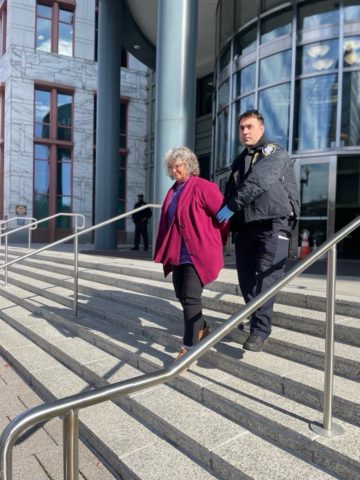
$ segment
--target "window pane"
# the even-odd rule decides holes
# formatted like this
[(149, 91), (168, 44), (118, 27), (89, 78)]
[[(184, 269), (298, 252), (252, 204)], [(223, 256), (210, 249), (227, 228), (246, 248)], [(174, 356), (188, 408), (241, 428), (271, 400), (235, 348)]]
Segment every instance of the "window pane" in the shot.
[(217, 134), (217, 147), (216, 154), (217, 164), (217, 168), (221, 168), (227, 165), (227, 149), (229, 134), (229, 127), (228, 122), (229, 114), (229, 110), (227, 107), (222, 113), (218, 115), (217, 120), (217, 124), (216, 128)]
[(35, 194), (49, 194), (49, 162), (40, 160), (35, 160), (34, 169), (34, 188)]
[(71, 153), (70, 149), (58, 148), (57, 151), (57, 194), (71, 196)]
[(231, 51), (230, 50), (230, 44), (228, 44), (225, 48), (220, 55), (219, 66), (221, 72), (230, 62)]
[(59, 12), (59, 18), (60, 22), (71, 24), (73, 23), (73, 11), (66, 10), (62, 9), (60, 9)]
[(49, 138), (50, 112), (50, 92), (41, 90), (35, 90), (35, 132), (34, 134), (36, 137)]
[(327, 216), (328, 190), (329, 168), (329, 163), (315, 164), (307, 164), (301, 165), (300, 176), (301, 217), (316, 217)]
[(44, 145), (36, 144), (35, 147), (35, 159), (48, 160), (49, 160), (49, 149), (48, 147)]
[(72, 96), (67, 94), (57, 93), (57, 103), (58, 107), (57, 112), (57, 126), (58, 124), (57, 133), (57, 138), (61, 140), (71, 141), (71, 136), (72, 104)]
[(359, 0), (345, 0), (344, 3), (344, 18), (345, 22), (352, 22), (358, 20), (360, 20), (360, 4)]
[(289, 123), (290, 99), (290, 83), (286, 83), (275, 87), (264, 90), (259, 93), (259, 109), (265, 119), (266, 135), (269, 140), (280, 144), (286, 149), (290, 146), (288, 145)]
[(264, 12), (271, 9), (284, 3), (284, 0), (262, 0), (262, 9)]
[(319, 72), (332, 69), (336, 69), (338, 66), (338, 40), (328, 40), (328, 41), (313, 43), (303, 47), (299, 47), (297, 57), (297, 74), (299, 75), (308, 73)]
[(339, 5), (338, 1), (330, 0), (326, 0), (324, 1), (310, 2), (306, 2), (306, 4), (299, 6), (299, 13), (298, 17), (299, 25), (299, 29), (315, 29), (324, 25), (333, 24), (339, 24)]
[(241, 98), (233, 107), (232, 112), (232, 125), (231, 150), (231, 159), (233, 160), (240, 152), (242, 148), (239, 140), (238, 125), (238, 118), (240, 114), (248, 110), (255, 108), (255, 96), (252, 94)]
[(264, 19), (261, 23), (261, 39), (260, 41), (262, 44), (276, 39), (282, 36), (291, 34), (292, 28), (292, 9), (284, 12), (275, 14), (268, 18)]
[[(49, 216), (49, 200), (47, 195), (43, 195), (35, 194), (34, 199), (34, 214), (35, 218), (40, 219), (44, 218)], [(44, 222), (39, 224), (38, 228), (47, 228), (48, 226), (48, 222)]]
[(73, 29), (72, 25), (67, 24), (63, 23), (60, 23), (59, 26), (58, 52), (60, 54), (68, 56), (72, 56), (73, 52)]
[(265, 58), (260, 61), (260, 87), (268, 84), (277, 83), (282, 81), (289, 80), (291, 75), (291, 50), (287, 50), (271, 56)]
[(356, 71), (352, 72), (345, 72), (343, 80), (343, 95), (342, 110), (341, 133), (341, 141), (343, 145), (348, 146), (360, 145), (360, 118), (359, 114), (360, 110), (360, 71)]
[(234, 0), (222, 0), (221, 5), (221, 14), (220, 37), (220, 44), (223, 45), (226, 40), (233, 34), (234, 30)]
[(198, 80), (197, 85), (197, 116), (199, 116), (211, 113), (212, 109), (213, 80), (213, 75), (211, 74), (207, 76)]
[(240, 70), (236, 75), (236, 81), (234, 82), (235, 90), (235, 96), (242, 95), (251, 91), (255, 90), (255, 75), (256, 71), (254, 62), (246, 67)]
[(219, 89), (218, 94), (218, 110), (220, 110), (229, 104), (229, 95), (230, 91), (229, 90), (230, 84), (228, 79), (227, 81), (223, 83)]
[(51, 20), (41, 18), (37, 18), (36, 27), (36, 49), (39, 50), (49, 52), (51, 51)]
[(257, 17), (259, 9), (260, 0), (251, 0), (253, 1), (245, 0), (235, 0), (235, 5), (236, 29), (237, 29), (244, 25), (251, 20)]
[(67, 162), (58, 162), (57, 169), (57, 194), (61, 194), (70, 196), (71, 194), (71, 163)]
[(333, 146), (335, 140), (336, 128), (336, 118), (337, 96), (338, 87), (336, 74), (315, 77), (298, 81), (296, 87), (296, 98), (297, 112), (295, 113), (296, 123), (294, 130), (295, 134), (294, 144), (296, 149), (315, 149), (328, 148)]
[(46, 18), (51, 19), (52, 11), (52, 7), (47, 5), (45, 5), (38, 3), (37, 6), (37, 16)]
[(256, 26), (242, 32), (241, 32), (235, 37), (234, 48), (234, 54), (239, 56), (250, 51), (255, 49), (256, 45), (256, 41), (257, 35), (256, 30)]
[(344, 39), (344, 58), (343, 62), (344, 68), (348, 67), (359, 66), (360, 64), (360, 36), (355, 37), (349, 37)]
[[(67, 213), (71, 213), (71, 197), (62, 196), (58, 196), (56, 200), (56, 213), (60, 213), (62, 212)], [(72, 224), (72, 221), (71, 217), (63, 217), (59, 216), (61, 217), (56, 218), (56, 228), (65, 228), (70, 229)]]

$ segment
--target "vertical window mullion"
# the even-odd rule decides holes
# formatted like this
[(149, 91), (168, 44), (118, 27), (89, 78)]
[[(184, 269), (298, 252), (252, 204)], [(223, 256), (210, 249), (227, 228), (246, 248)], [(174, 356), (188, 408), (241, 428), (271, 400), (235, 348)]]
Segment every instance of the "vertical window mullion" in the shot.
[(58, 53), (58, 49), (59, 29), (59, 6), (58, 2), (54, 2), (52, 12), (52, 52), (57, 53)]

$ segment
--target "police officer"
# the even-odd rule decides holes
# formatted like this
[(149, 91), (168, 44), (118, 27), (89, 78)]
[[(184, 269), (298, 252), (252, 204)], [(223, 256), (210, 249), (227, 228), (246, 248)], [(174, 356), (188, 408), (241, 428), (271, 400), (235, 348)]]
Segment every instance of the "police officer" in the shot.
[[(225, 189), (225, 203), (216, 216), (220, 223), (230, 219), (231, 228), (235, 235), (235, 248), (237, 269), (240, 288), (246, 303), (250, 302), (255, 296), (267, 290), (284, 275), (289, 248), (289, 239), (300, 209), (299, 195), (292, 161), (284, 148), (277, 144), (268, 142), (264, 134), (265, 129), (263, 116), (256, 110), (249, 110), (239, 116), (239, 138), (245, 148), (233, 162), (232, 170)], [(271, 332), (271, 322), (275, 295), (252, 314), (250, 321), (241, 323), (239, 328), (250, 333), (243, 345), (244, 349), (257, 352), (262, 351), (265, 341)]]

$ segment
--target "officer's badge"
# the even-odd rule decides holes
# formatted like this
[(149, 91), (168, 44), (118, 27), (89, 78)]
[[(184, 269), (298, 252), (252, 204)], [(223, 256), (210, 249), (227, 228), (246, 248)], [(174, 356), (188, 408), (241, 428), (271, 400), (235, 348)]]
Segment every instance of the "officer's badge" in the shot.
[(276, 146), (273, 144), (268, 144), (262, 148), (262, 152), (264, 156), (268, 156), (272, 154), (276, 151)]

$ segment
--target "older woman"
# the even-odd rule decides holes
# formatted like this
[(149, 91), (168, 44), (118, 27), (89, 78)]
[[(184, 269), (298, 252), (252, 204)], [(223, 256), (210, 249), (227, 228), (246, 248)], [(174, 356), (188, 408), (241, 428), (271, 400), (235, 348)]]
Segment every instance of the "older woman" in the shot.
[(203, 286), (216, 279), (223, 265), (223, 253), (220, 227), (216, 220), (216, 214), (223, 203), (223, 198), (216, 184), (199, 177), (199, 164), (196, 156), (188, 147), (178, 147), (171, 150), (166, 155), (165, 162), (168, 175), (176, 181), (169, 190), (164, 200), (160, 220), (154, 256), (155, 261), (163, 264), (165, 276), (172, 272), (173, 283), (176, 296), (182, 305), (184, 321), (184, 330), (183, 343), (178, 354), (177, 359), (184, 355), (188, 350), (209, 333), (209, 329), (202, 315), (202, 296)]

